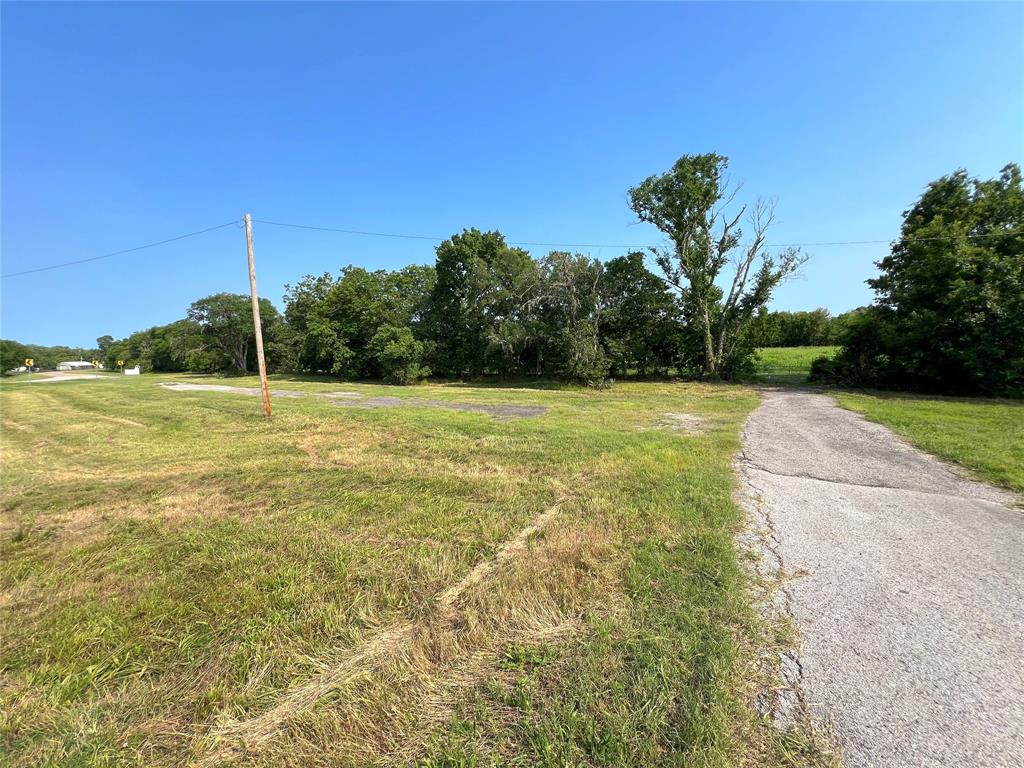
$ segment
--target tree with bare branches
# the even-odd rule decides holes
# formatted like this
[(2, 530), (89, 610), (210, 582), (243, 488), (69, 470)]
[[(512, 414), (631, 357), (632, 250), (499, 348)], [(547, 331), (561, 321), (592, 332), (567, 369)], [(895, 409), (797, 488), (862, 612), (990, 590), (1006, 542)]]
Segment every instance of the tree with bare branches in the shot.
[[(774, 219), (774, 203), (760, 199), (752, 206), (735, 206), (740, 186), (730, 185), (726, 174), (728, 158), (711, 153), (682, 156), (667, 173), (651, 176), (629, 191), (630, 207), (641, 221), (654, 224), (669, 238), (672, 247), (651, 249), (667, 283), (680, 294), (691, 343), (688, 355), (694, 368), (704, 376), (731, 378), (742, 371), (754, 351), (749, 326), (757, 310), (767, 305), (775, 288), (803, 264), (807, 257), (791, 247), (771, 256), (766, 249), (766, 234)], [(750, 226), (751, 237), (743, 243), (742, 220)], [(732, 264), (731, 278), (722, 272)]]

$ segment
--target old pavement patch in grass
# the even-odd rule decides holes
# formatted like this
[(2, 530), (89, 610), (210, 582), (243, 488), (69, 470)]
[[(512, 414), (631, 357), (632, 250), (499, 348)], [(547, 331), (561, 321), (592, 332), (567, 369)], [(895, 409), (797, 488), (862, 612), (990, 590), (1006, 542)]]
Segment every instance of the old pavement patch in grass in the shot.
[[(501, 420), (482, 412), (435, 408), (335, 408), (326, 397), (279, 397), (271, 421), (261, 419), (258, 401), (229, 392), (168, 392), (160, 382), (222, 383), (206, 377), (140, 377), (50, 387), (0, 386), (2, 485), (0, 592), (0, 750), (11, 765), (349, 765), (418, 763), (426, 765), (662, 765), (791, 764), (811, 759), (748, 707), (747, 645), (759, 630), (732, 540), (743, 519), (733, 502), (732, 456), (739, 447), (739, 427), (757, 399), (743, 388), (680, 384), (627, 384), (608, 390), (343, 385), (363, 398), (401, 397), (441, 403), (546, 408), (544, 417)], [(647, 428), (666, 413), (690, 413), (703, 424), (700, 435)], [(279, 377), (273, 387), (309, 396), (339, 391), (339, 384)], [(224, 383), (255, 388), (252, 377)]]
[[(312, 393), (303, 391), (274, 389), (270, 391), (270, 396), (292, 398), (310, 396), (326, 398), (335, 406), (368, 408), (386, 408), (407, 406), (444, 409), (467, 412), (485, 413), (499, 419), (524, 418), (544, 415), (548, 410), (547, 406), (493, 403), (473, 403), (410, 397), (386, 396), (366, 396), (358, 392), (345, 391)], [(161, 385), (172, 391), (192, 391), (225, 392), (250, 396), (261, 396), (260, 387), (242, 387), (225, 385), (184, 383), (173, 382)]]

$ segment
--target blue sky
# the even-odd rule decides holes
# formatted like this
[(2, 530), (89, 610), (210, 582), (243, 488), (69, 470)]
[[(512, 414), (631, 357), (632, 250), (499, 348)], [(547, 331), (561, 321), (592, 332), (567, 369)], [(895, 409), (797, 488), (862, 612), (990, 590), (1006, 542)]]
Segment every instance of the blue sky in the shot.
[[(776, 197), (779, 222), (769, 240), (776, 243), (889, 239), (897, 235), (901, 215), (929, 181), (962, 166), (984, 178), (1024, 156), (1024, 4), (522, 4), (73, 4), (4, 2), (2, 8), (2, 256), (4, 273), (101, 254), (220, 224), (250, 211), (257, 219), (443, 237), (469, 226), (500, 230), (512, 241), (630, 244), (659, 243), (658, 232), (635, 222), (626, 203), (626, 189), (687, 153), (714, 151), (727, 155), (745, 198)], [(82, 345), (180, 318), (192, 300), (218, 291), (247, 291), (243, 232), (232, 227), (151, 250), (3, 281), (0, 336), (33, 343)], [(373, 269), (433, 261), (433, 243), (257, 226), (255, 236), (260, 292), (280, 305), (284, 284), (351, 263)], [(872, 299), (865, 283), (887, 246), (807, 247), (811, 260), (801, 276), (778, 291), (774, 308), (847, 310)], [(580, 248), (606, 260), (623, 249)]]

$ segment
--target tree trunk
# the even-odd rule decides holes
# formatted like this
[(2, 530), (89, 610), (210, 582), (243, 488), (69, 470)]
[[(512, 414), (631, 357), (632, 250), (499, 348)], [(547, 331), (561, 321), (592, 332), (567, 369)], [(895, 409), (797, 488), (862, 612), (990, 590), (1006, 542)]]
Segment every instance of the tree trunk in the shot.
[(706, 357), (704, 367), (705, 375), (710, 376), (716, 376), (718, 371), (718, 361), (715, 352), (714, 345), (710, 323), (710, 318), (707, 303), (705, 302), (702, 308), (703, 314), (703, 326)]

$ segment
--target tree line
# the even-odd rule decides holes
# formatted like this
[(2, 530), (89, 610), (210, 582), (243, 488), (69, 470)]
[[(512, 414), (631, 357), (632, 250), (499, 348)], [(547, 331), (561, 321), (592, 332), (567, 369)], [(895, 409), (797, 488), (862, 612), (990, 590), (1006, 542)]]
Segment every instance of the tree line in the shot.
[(865, 308), (859, 308), (834, 316), (826, 309), (820, 308), (810, 311), (778, 311), (770, 312), (763, 310), (754, 318), (751, 331), (758, 347), (767, 347), (829, 346), (840, 344), (845, 337), (851, 325)]
[(59, 362), (77, 360), (93, 361), (102, 357), (99, 347), (86, 348), (88, 347), (49, 346), (34, 344), (25, 344), (5, 339), (0, 341), (0, 370), (6, 371), (23, 365), (25, 359), (32, 359), (34, 367), (49, 369), (55, 368)]
[[(286, 287), (283, 313), (261, 299), (262, 325), (269, 368), (411, 384), (426, 377), (540, 376), (593, 385), (626, 375), (673, 374), (731, 379), (751, 371), (756, 343), (755, 325), (779, 283), (798, 268), (804, 257), (795, 249), (769, 254), (765, 237), (773, 219), (773, 205), (760, 200), (749, 206), (735, 204), (738, 189), (727, 184), (728, 158), (713, 154), (682, 156), (667, 173), (651, 176), (629, 191), (629, 205), (640, 221), (652, 223), (663, 232), (669, 246), (651, 250), (658, 275), (647, 268), (644, 252), (630, 252), (604, 263), (578, 253), (555, 250), (540, 258), (508, 244), (500, 232), (466, 229), (436, 246), (434, 264), (391, 271), (346, 267), (337, 275), (309, 275)], [(182, 319), (116, 340), (103, 337), (96, 352), (110, 366), (121, 360), (155, 371), (252, 371), (254, 330), (248, 297), (221, 293), (195, 301)]]
[[(665, 236), (667, 247), (630, 252), (604, 263), (578, 253), (553, 251), (538, 259), (506, 242), (501, 233), (466, 229), (438, 245), (433, 265), (415, 265), (392, 271), (346, 267), (337, 275), (308, 275), (285, 289), (283, 314), (267, 300), (260, 300), (266, 355), (270, 369), (411, 383), (427, 377), (540, 376), (597, 386), (615, 377), (664, 374), (732, 380), (752, 373), (756, 347), (839, 344), (838, 357), (815, 361), (813, 379), (845, 385), (963, 394), (1024, 395), (1024, 194), (1019, 166), (1007, 165), (996, 180), (980, 181), (960, 171), (933, 182), (904, 217), (901, 235), (869, 284), (876, 290), (876, 303), (833, 317), (824, 308), (808, 312), (767, 312), (773, 290), (803, 264), (805, 257), (793, 248), (770, 254), (765, 245), (774, 210), (768, 202), (736, 205), (737, 190), (726, 183), (727, 158), (713, 154), (682, 156), (668, 172), (651, 176), (629, 191), (629, 205), (639, 220), (654, 224)], [(117, 339), (101, 337), (95, 350), (60, 349), (59, 354), (0, 341), (3, 371), (30, 356), (45, 368), (66, 357), (100, 358), (111, 368), (120, 360), (154, 371), (237, 372), (254, 371), (254, 329), (248, 296), (222, 293), (196, 300), (180, 320)]]

